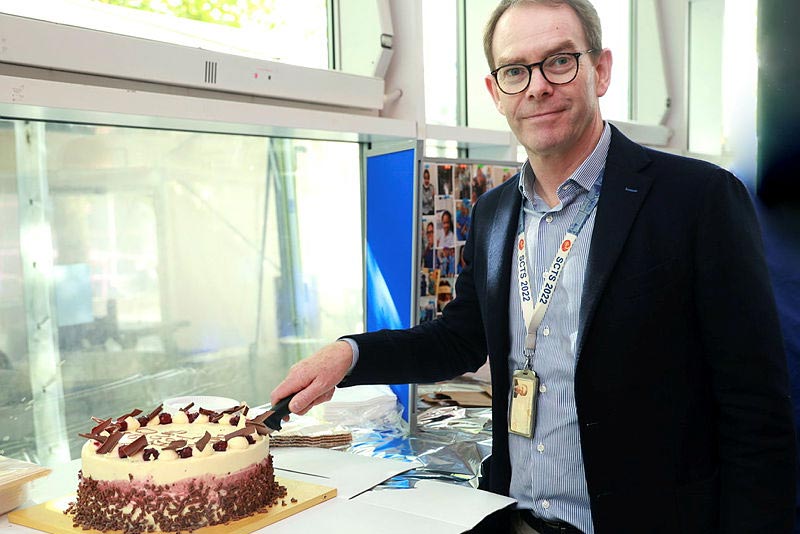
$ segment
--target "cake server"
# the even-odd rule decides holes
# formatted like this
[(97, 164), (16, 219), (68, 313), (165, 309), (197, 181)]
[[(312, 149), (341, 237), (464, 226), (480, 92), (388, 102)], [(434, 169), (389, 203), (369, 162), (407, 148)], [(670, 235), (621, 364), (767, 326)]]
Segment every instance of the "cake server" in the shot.
[(296, 394), (295, 392), (281, 400), (272, 407), (272, 412), (263, 422), (268, 428), (268, 434), (281, 430), (282, 419), (290, 414), (289, 404)]

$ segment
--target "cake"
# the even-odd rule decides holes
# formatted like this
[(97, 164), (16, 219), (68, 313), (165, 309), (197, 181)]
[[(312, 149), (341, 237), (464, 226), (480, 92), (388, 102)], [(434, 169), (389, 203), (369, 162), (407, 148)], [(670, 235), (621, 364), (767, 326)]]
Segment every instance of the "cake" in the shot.
[(200, 408), (194, 410), (191, 404), (174, 413), (164, 412), (161, 405), (145, 416), (138, 409), (115, 419), (93, 419), (98, 424), (88, 433), (80, 435), (88, 440), (82, 448), (77, 498), (65, 511), (72, 519), (75, 527), (104, 531), (117, 530), (127, 533), (191, 531), (203, 527), (237, 520), (265, 510), (286, 495), (286, 489), (275, 481), (267, 429), (263, 422), (266, 414), (248, 420), (245, 404), (220, 412)]

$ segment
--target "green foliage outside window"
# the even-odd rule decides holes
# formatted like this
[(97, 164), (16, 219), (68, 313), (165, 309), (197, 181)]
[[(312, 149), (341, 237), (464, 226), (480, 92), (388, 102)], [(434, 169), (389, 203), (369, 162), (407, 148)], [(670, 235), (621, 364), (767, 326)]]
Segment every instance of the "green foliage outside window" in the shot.
[(237, 27), (242, 27), (243, 22), (248, 25), (258, 25), (270, 28), (276, 24), (267, 19), (273, 10), (276, 0), (95, 0), (102, 3), (170, 15), (193, 20)]

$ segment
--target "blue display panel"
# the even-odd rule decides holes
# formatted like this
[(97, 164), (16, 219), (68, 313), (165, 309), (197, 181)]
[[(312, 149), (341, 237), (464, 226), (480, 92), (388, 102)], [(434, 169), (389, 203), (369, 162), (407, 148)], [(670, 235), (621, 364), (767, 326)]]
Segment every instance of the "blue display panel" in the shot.
[[(366, 303), (366, 325), (368, 332), (385, 328), (405, 328), (411, 326), (413, 305), (412, 292), (413, 271), (415, 260), (413, 256), (414, 230), (414, 187), (415, 149), (366, 157), (366, 271), (367, 280)], [(403, 416), (408, 421), (409, 411), (409, 385), (394, 385), (390, 386), (404, 407)]]

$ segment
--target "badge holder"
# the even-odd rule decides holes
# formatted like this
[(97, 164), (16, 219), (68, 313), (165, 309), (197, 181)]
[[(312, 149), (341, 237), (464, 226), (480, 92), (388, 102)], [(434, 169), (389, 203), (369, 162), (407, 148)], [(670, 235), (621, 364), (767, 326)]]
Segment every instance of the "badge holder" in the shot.
[(535, 428), (537, 402), (539, 387), (539, 378), (532, 369), (523, 369), (514, 371), (512, 379), (512, 390), (509, 423), (509, 432), (515, 434), (529, 438), (532, 438)]

